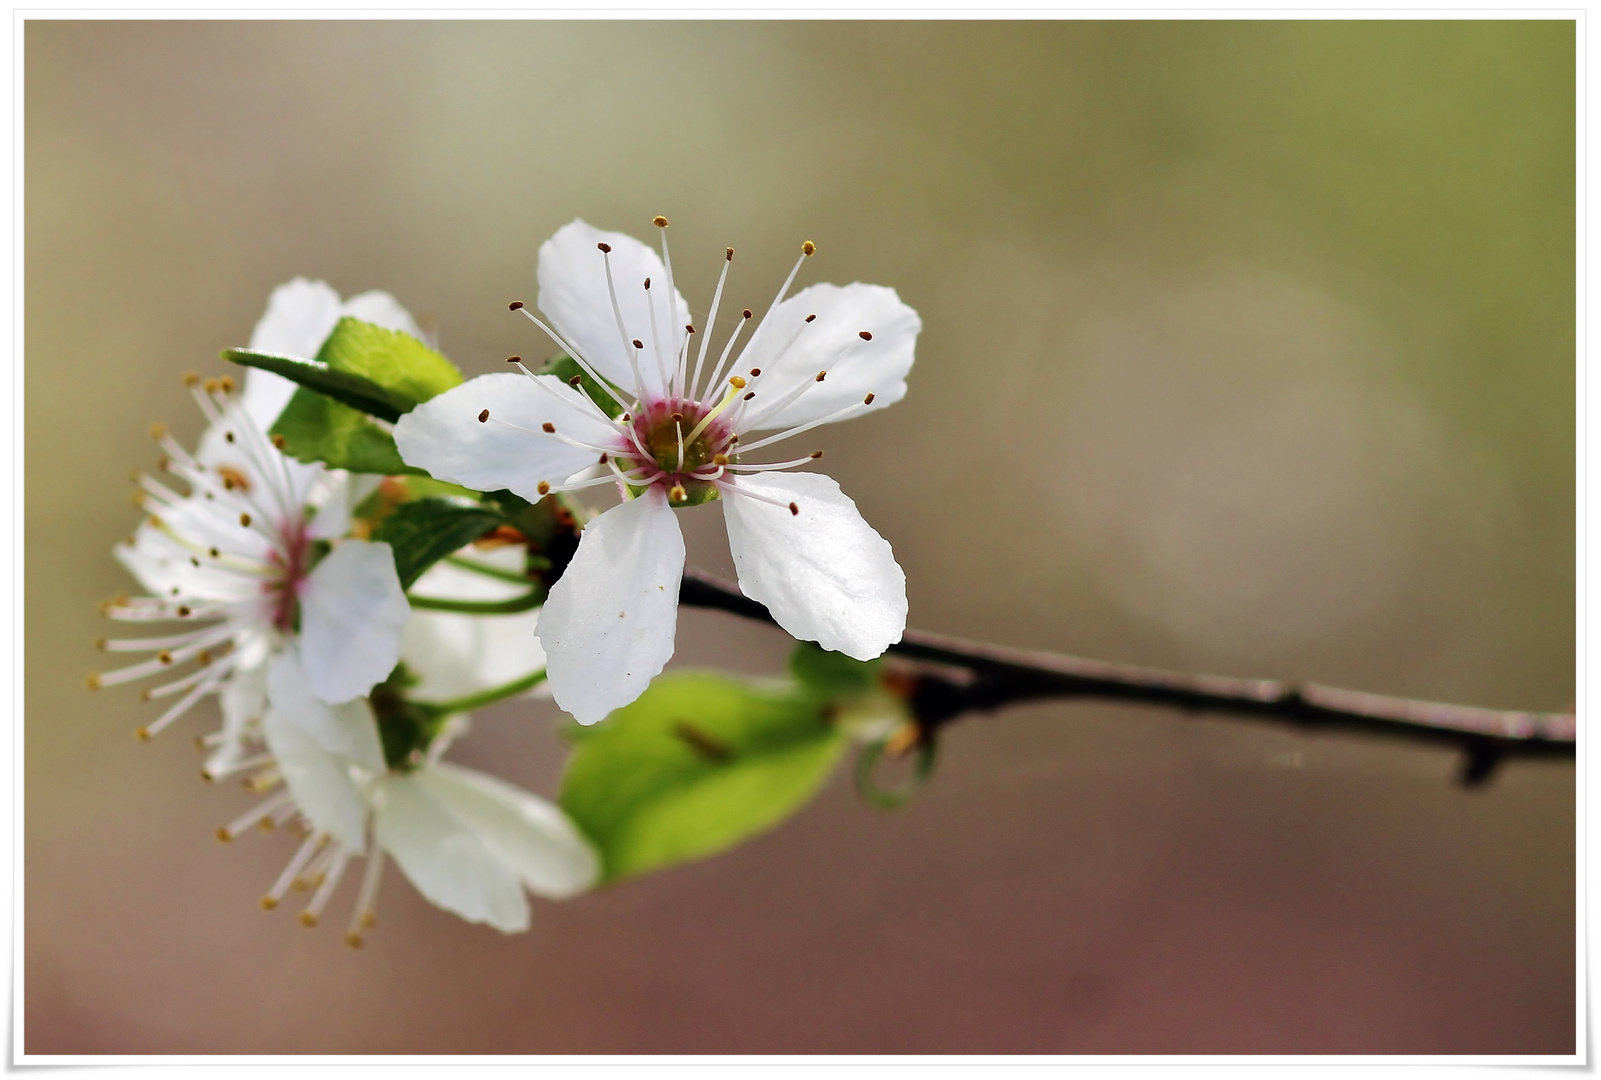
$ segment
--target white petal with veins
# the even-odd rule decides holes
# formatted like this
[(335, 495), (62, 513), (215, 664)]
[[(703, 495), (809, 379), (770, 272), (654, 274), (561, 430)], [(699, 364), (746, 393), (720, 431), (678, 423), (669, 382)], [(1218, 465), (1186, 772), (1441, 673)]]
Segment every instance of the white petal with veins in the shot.
[(301, 644), (308, 682), (314, 692), (325, 701), (343, 702), (364, 694), (389, 675), (399, 658), (404, 625), (410, 610), (395, 569), (392, 552), (388, 543), (352, 540), (343, 541), (316, 566), (306, 580), (301, 593)]

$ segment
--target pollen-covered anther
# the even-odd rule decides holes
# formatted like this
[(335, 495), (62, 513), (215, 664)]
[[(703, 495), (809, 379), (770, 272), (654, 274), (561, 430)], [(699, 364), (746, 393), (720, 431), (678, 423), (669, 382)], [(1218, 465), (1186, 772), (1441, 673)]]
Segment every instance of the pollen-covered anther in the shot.
[(246, 527), (250, 526), (252, 519), (250, 513), (241, 513), (239, 518), (241, 526)]
[(602, 452), (599, 457), (599, 464), (606, 464), (609, 460), (609, 454)]
[(219, 389), (225, 394), (232, 394), (235, 388), (235, 383), (231, 376), (224, 376), (218, 380)]
[(180, 618), (189, 616), (191, 613), (191, 609), (185, 605), (181, 605), (175, 611)]
[(551, 486), (547, 481), (540, 481), (537, 486), (537, 490), (540, 495), (545, 495), (549, 493)]
[(219, 380), (213, 377), (204, 379), (202, 383), (202, 389), (208, 394), (216, 393), (220, 385)]
[(262, 910), (267, 911), (273, 911), (278, 905), (278, 899), (270, 895), (265, 895), (260, 899), (259, 904)]
[(797, 503), (791, 502), (787, 505), (793, 517), (794, 516), (798, 516), (799, 510)]
[(486, 423), (489, 418), (490, 413), (487, 408), (481, 411), (478, 415), (478, 421), (481, 423)]
[(163, 423), (158, 421), (151, 424), (149, 430), (150, 437), (154, 440), (159, 441), (163, 439), (167, 436), (168, 432), (167, 426)]
[(814, 321), (817, 317), (815, 313), (808, 315), (804, 321), (806, 323), (810, 323)]
[(871, 331), (859, 331), (859, 337), (865, 341), (871, 341), (872, 337)]
[(687, 493), (685, 488), (680, 484), (674, 484), (668, 491), (670, 501), (684, 501), (687, 497)]
[(824, 456), (824, 450), (818, 450), (813, 452), (810, 456), (812, 460), (817, 460)]
[(697, 332), (695, 328), (692, 324), (686, 324), (685, 329), (688, 334), (694, 334)]
[(735, 375), (730, 378), (729, 383), (736, 390), (743, 390), (748, 384), (747, 380), (741, 376)]
[(85, 684), (87, 689), (92, 690), (100, 690), (102, 685), (99, 674), (92, 674), (86, 677)]
[(824, 381), (826, 376), (826, 371), (819, 371), (815, 378), (815, 381), (820, 383)]
[(612, 249), (610, 245), (601, 241), (600, 243), (597, 243), (597, 247), (602, 253), (609, 254)]
[(664, 228), (668, 227), (669, 223), (668, 219), (664, 216), (657, 215), (653, 219), (653, 225), (660, 228)]
[(157, 653), (157, 659), (160, 664), (164, 666), (172, 665), (173, 661), (172, 655), (168, 650), (163, 650)]
[(870, 405), (875, 398), (875, 394), (869, 392), (865, 397), (863, 403), (865, 405)]
[(363, 938), (361, 934), (353, 930), (346, 933), (344, 939), (345, 943), (351, 948), (358, 949), (362, 947), (363, 943)]
[(803, 243), (802, 248), (803, 255), (810, 256), (816, 252), (816, 246), (812, 241), (808, 240)]
[(754, 391), (750, 391), (743, 395), (743, 400), (747, 401), (752, 399), (756, 396)]
[(569, 385), (575, 388), (580, 387), (582, 380), (582, 375), (573, 375), (568, 381)]
[(635, 348), (641, 350), (644, 348), (643, 342), (639, 339), (633, 339), (632, 343)]
[(753, 312), (748, 308), (742, 310), (742, 319), (749, 320), (753, 317)]
[(150, 742), (153, 736), (147, 727), (141, 726), (135, 732), (136, 738), (143, 742)]
[(542, 431), (548, 434), (554, 434), (556, 430), (554, 424), (550, 422), (544, 422), (541, 426)]
[(318, 918), (316, 914), (308, 910), (301, 912), (298, 918), (301, 924), (308, 928), (315, 928), (318, 922)]
[(187, 388), (191, 388), (200, 383), (200, 377), (196, 372), (185, 372), (182, 376), (182, 384)]
[(226, 826), (219, 826), (215, 833), (218, 840), (226, 843), (232, 841), (233, 835)]
[(651, 278), (647, 276), (644, 280), (644, 290), (649, 291), (651, 284)]
[(284, 450), (286, 444), (286, 440), (284, 436), (280, 434), (275, 434), (271, 437), (273, 446), (280, 451)]
[(509, 304), (509, 311), (517, 311), (523, 309), (525, 306), (522, 301), (514, 301)]
[(726, 260), (731, 262), (735, 253), (735, 249), (729, 246), (726, 250)]
[(718, 454), (713, 455), (713, 463), (718, 466), (728, 466), (730, 459), (726, 454)]
[(749, 374), (752, 378), (760, 376), (761, 372), (761, 368), (753, 368), (749, 370)]

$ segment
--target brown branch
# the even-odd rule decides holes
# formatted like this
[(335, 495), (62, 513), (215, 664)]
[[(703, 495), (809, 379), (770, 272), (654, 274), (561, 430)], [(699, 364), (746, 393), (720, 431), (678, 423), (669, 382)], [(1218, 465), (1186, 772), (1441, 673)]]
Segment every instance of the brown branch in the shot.
[[(969, 712), (994, 710), (1021, 701), (1060, 698), (1088, 698), (1164, 704), (1195, 712), (1224, 712), (1306, 727), (1347, 730), (1455, 745), (1464, 751), (1463, 782), (1474, 785), (1487, 779), (1501, 759), (1511, 756), (1573, 756), (1577, 727), (1575, 714), (1502, 711), (1381, 695), (1314, 684), (1188, 674), (1042, 652), (1013, 649), (910, 630), (888, 652), (919, 663), (910, 698), (924, 739), (932, 739), (939, 728)], [(767, 609), (718, 579), (687, 571), (681, 589), (680, 602), (773, 623)]]

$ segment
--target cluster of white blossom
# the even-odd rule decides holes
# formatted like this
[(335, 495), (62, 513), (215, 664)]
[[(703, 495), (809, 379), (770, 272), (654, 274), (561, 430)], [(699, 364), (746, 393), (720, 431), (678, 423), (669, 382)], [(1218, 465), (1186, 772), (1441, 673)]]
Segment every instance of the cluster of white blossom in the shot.
[[(563, 899), (592, 887), (601, 871), (593, 846), (556, 805), (497, 778), (440, 760), (470, 720), (455, 704), (525, 692), (544, 677), (557, 704), (586, 725), (637, 699), (672, 654), (685, 549), (673, 508), (722, 499), (740, 586), (795, 637), (865, 660), (901, 638), (906, 616), (905, 579), (888, 546), (827, 475), (787, 471), (822, 455), (753, 463), (748, 455), (817, 426), (887, 406), (903, 396), (920, 319), (887, 287), (815, 285), (785, 299), (811, 243), (761, 320), (743, 308), (714, 363), (707, 356), (733, 254), (729, 248), (705, 323), (698, 329), (675, 286), (661, 217), (661, 255), (635, 239), (573, 221), (540, 249), (538, 305), (545, 320), (517, 304), (589, 378), (598, 402), (572, 381), (528, 370), (476, 377), (417, 406), (392, 428), (403, 461), (439, 480), (538, 501), (560, 492), (612, 484), (623, 500), (588, 523), (541, 610), (485, 616), (437, 609), (456, 601), (501, 601), (519, 593), (526, 548), (476, 543), (421, 575), (408, 602), (389, 544), (373, 539), (359, 508), (383, 497), (386, 479), (294, 460), (271, 430), (296, 391), (291, 381), (253, 368), (239, 391), (229, 379), (187, 380), (208, 424), (192, 455), (158, 425), (165, 478), (138, 476), (145, 520), (115, 554), (148, 594), (109, 602), (104, 613), (121, 622), (167, 624), (177, 632), (103, 640), (104, 650), (150, 654), (144, 661), (90, 677), (94, 687), (162, 676), (143, 696), (175, 701), (139, 733), (149, 739), (211, 696), (218, 699), (222, 727), (203, 738), (208, 778), (241, 777), (261, 801), (218, 832), (222, 838), (285, 823), (304, 839), (261, 902), (273, 909), (294, 886), (312, 892), (300, 920), (315, 926), (353, 860), (365, 860), (346, 939), (356, 946), (370, 926), (385, 855), (431, 903), (509, 933), (529, 925), (527, 894)], [(344, 302), (327, 284), (297, 279), (276, 289), (249, 343), (253, 351), (313, 359), (344, 316), (421, 338), (416, 322), (390, 295), (371, 291)], [(430, 720), (419, 732), (398, 722), (419, 715)]]

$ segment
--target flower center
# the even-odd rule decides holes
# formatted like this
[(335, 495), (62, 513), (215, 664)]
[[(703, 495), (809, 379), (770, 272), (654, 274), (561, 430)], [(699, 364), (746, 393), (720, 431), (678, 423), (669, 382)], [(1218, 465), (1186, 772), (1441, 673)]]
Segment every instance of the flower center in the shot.
[[(711, 408), (699, 402), (683, 398), (670, 398), (664, 401), (644, 406), (631, 421), (637, 443), (630, 468), (656, 474), (647, 483), (662, 485), (674, 507), (697, 505), (719, 497), (714, 481), (723, 474), (723, 466), (734, 458), (730, 451), (735, 432), (718, 417), (703, 423)], [(648, 452), (648, 458), (638, 454), (640, 448)]]

